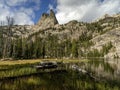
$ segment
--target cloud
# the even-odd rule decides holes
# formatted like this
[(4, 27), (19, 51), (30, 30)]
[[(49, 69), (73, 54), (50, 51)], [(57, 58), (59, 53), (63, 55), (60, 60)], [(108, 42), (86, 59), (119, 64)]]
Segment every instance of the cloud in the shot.
[(53, 5), (49, 4), (48, 8), (49, 6), (49, 9), (54, 9)]
[(57, 10), (56, 16), (60, 24), (61, 22), (61, 24), (69, 22), (71, 20), (75, 20), (89, 22), (94, 20), (98, 18), (107, 13), (108, 14), (114, 14), (118, 12), (120, 12), (120, 0), (57, 0), (57, 6), (56, 10)]
[[(32, 3), (36, 4), (32, 7), (36, 10), (39, 10), (40, 8), (40, 4), (41, 4), (40, 0), (32, 0)], [(31, 0), (29, 0), (29, 1), (30, 1)]]
[(6, 4), (9, 6), (16, 6), (21, 5), (27, 2), (27, 0), (13, 0), (15, 1), (11, 0), (5, 0)]
[(22, 12), (18, 12), (14, 14), (16, 15), (15, 16), (17, 19), (18, 20), (14, 19), (16, 20), (15, 23), (16, 24), (20, 23), (19, 24), (19, 25), (30, 24), (30, 25), (33, 24), (33, 20), (30, 18), (29, 17), (26, 13)]
[(14, 18), (15, 20), (15, 24), (21, 25), (28, 24), (34, 24), (34, 20), (33, 20), (35, 17), (35, 11), (40, 9), (40, 0), (13, 0), (15, 1), (11, 0), (0, 0), (0, 21), (6, 21), (6, 16), (9, 16)]

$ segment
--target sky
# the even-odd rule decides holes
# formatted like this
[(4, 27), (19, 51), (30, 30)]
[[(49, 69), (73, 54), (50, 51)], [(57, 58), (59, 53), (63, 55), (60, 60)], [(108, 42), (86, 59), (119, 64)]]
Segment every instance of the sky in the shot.
[(110, 15), (118, 13), (120, 13), (120, 0), (0, 0), (0, 21), (5, 22), (7, 16), (13, 17), (15, 21), (15, 24), (22, 25), (32, 25), (37, 23), (40, 18), (43, 12), (44, 13), (49, 13), (49, 10), (52, 9), (54, 10), (59, 23), (62, 24), (66, 23), (72, 20), (76, 20), (80, 21), (89, 22), (93, 21), (102, 16), (105, 14), (110, 14)]

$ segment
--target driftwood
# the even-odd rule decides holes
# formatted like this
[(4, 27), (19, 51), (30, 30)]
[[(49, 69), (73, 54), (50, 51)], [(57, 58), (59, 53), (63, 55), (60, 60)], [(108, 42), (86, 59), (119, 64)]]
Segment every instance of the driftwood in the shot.
[(43, 62), (38, 65), (34, 66), (37, 70), (40, 69), (44, 69), (42, 70), (47, 69), (57, 68), (58, 67), (57, 63), (49, 62)]
[(74, 70), (87, 75), (92, 79), (96, 80), (94, 81), (98, 81), (100, 80), (91, 74), (93, 73), (91, 73), (86, 70), (81, 68), (77, 65), (73, 65), (70, 67)]

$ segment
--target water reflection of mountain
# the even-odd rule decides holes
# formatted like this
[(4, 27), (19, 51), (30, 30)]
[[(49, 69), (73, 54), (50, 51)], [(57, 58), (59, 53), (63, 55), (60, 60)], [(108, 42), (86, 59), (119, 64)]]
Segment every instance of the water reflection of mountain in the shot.
[(110, 80), (120, 80), (120, 76), (119, 78), (120, 74), (120, 61), (118, 60), (91, 60), (87, 63), (79, 65), (80, 67), (85, 69), (88, 70), (88, 71), (93, 73), (96, 77), (100, 78), (104, 78)]
[(120, 60), (110, 60), (106, 62), (110, 63), (109, 64), (114, 70), (114, 75), (115, 77), (120, 79), (119, 75), (120, 77)]

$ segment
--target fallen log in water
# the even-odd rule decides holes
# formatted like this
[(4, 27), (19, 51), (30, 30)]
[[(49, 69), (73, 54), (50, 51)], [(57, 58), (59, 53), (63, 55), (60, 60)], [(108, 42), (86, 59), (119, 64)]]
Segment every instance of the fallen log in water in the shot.
[(47, 69), (53, 69), (58, 67), (57, 63), (55, 62), (42, 62), (38, 65), (33, 67), (36, 68), (37, 70), (40, 69), (44, 69), (42, 70)]
[(94, 81), (99, 81), (99, 79), (94, 76), (93, 75), (93, 74), (84, 69), (81, 68), (77, 65), (72, 65), (71, 68), (76, 71), (80, 72), (80, 73), (88, 75), (90, 78), (96, 80)]

